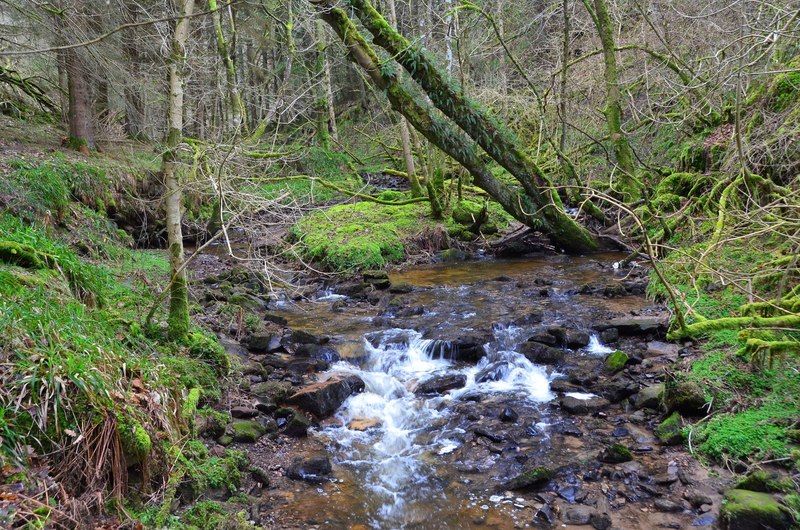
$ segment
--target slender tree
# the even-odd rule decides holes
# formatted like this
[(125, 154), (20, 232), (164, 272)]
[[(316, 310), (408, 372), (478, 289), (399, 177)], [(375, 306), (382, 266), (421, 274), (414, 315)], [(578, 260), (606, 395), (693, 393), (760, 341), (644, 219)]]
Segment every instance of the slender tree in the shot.
[(178, 168), (178, 147), (182, 141), (183, 131), (184, 89), (184, 74), (186, 63), (186, 48), (191, 18), (194, 8), (195, 0), (178, 0), (176, 7), (180, 17), (175, 26), (171, 44), (171, 52), (168, 59), (169, 83), (166, 148), (163, 155), (162, 166), (166, 191), (166, 213), (168, 246), (171, 276), (168, 327), (168, 336), (174, 340), (182, 340), (188, 333), (189, 325), (187, 277), (184, 265), (183, 235), (181, 226), (182, 210), (182, 191)]

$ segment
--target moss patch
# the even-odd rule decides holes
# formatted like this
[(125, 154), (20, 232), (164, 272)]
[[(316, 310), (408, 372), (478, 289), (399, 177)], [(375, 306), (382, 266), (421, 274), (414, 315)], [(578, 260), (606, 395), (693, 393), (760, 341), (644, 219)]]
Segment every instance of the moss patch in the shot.
[(765, 493), (755, 492), (738, 489), (734, 489), (726, 492), (720, 512), (720, 518), (723, 528), (734, 530), (755, 530), (765, 528), (771, 528), (775, 530), (788, 530), (794, 522), (790, 510), (779, 503), (771, 496)]

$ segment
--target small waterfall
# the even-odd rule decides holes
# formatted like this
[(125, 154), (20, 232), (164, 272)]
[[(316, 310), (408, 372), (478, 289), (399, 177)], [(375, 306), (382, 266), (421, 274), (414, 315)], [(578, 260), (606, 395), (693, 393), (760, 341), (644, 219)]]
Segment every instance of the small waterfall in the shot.
[(596, 334), (590, 334), (590, 343), (585, 349), (587, 353), (595, 355), (606, 355), (615, 351), (614, 349), (602, 344)]
[[(349, 397), (337, 414), (341, 426), (326, 428), (319, 434), (328, 445), (337, 463), (351, 469), (372, 495), (369, 509), (374, 527), (402, 527), (412, 524), (413, 505), (444, 496), (443, 488), (435, 478), (435, 459), (426, 455), (447, 455), (459, 447), (464, 430), (444, 428), (448, 414), (447, 404), (467, 394), (515, 393), (534, 402), (544, 402), (553, 399), (546, 370), (513, 351), (520, 338), (520, 330), (514, 327), (494, 326), (494, 343), (486, 347), (487, 354), (474, 366), (458, 366), (448, 359), (450, 343), (422, 339), (421, 334), (413, 330), (393, 329), (371, 334), (364, 340), (365, 356), (359, 366), (339, 361), (333, 369), (357, 374), (365, 383), (365, 392)], [(416, 396), (413, 391), (419, 383), (443, 374), (463, 374), (467, 380), (465, 386), (440, 396), (430, 397)]]

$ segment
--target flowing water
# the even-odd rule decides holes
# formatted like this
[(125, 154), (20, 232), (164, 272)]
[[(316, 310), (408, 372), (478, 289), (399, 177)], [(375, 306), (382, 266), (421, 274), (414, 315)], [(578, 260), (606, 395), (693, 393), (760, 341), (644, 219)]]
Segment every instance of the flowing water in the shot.
[[(334, 463), (336, 480), (308, 493), (299, 492), (292, 504), (297, 513), (315, 513), (314, 521), (323, 527), (420, 528), (468, 528), (506, 520), (500, 527), (513, 526), (525, 505), (524, 499), (494, 495), (507, 474), (519, 470), (514, 455), (544, 454), (553, 449), (549, 441), (554, 411), (547, 405), (554, 397), (549, 384), (564, 374), (534, 363), (515, 350), (534, 333), (555, 324), (588, 330), (591, 323), (612, 314), (619, 315), (646, 305), (642, 296), (608, 299), (574, 294), (582, 285), (620, 282), (611, 264), (621, 256), (610, 254), (570, 260), (557, 256), (525, 261), (493, 261), (421, 268), (392, 276), (393, 284), (409, 284), (416, 289), (404, 295), (401, 309), (386, 304), (353, 306), (340, 312), (330, 306), (339, 296), (328, 293), (311, 303), (286, 307), (291, 326), (331, 336), (343, 359), (331, 367), (331, 372), (350, 372), (365, 381), (365, 392), (349, 397), (337, 413), (313, 434), (325, 448)], [(486, 450), (476, 456), (463, 450), (466, 441), (475, 439), (475, 426), (483, 413), (510, 407), (520, 416), (520, 434), (511, 439), (501, 434), (484, 433)], [(453, 341), (466, 334), (485, 339), (483, 356), (475, 363), (455, 362)], [(419, 384), (445, 376), (464, 381), (462, 387), (439, 394), (422, 396), (413, 393)], [(592, 335), (589, 346), (570, 355), (602, 355), (612, 351)], [(575, 393), (574, 397), (585, 399), (592, 395)]]

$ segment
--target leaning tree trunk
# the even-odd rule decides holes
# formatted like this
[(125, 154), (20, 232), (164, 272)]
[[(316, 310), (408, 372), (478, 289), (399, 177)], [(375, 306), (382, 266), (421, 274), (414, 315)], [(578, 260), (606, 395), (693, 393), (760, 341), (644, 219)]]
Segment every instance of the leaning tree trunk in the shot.
[(437, 108), (452, 120), (520, 183), (534, 209), (526, 218), (526, 224), (549, 234), (560, 247), (575, 251), (582, 251), (596, 248), (596, 241), (587, 231), (566, 214), (560, 199), (546, 176), (530, 156), (526, 154), (521, 144), (510, 130), (474, 102), (464, 97), (462, 92), (427, 56), (418, 45), (410, 42), (390, 26), (368, 0), (349, 0), (349, 4), (374, 38), (374, 42), (386, 50), (416, 81)]
[(637, 198), (640, 194), (638, 187), (635, 183), (635, 172), (634, 155), (626, 135), (622, 130), (622, 111), (618, 67), (616, 59), (616, 48), (614, 36), (614, 29), (605, 0), (594, 0), (594, 10), (587, 0), (583, 0), (584, 4), (592, 17), (601, 41), (604, 59), (604, 73), (606, 89), (606, 105), (604, 109), (610, 139), (612, 144), (617, 165), (622, 172), (622, 193), (630, 198)]
[(528, 225), (547, 232), (567, 251), (581, 251), (594, 247), (594, 240), (568, 216), (544, 216), (541, 210), (547, 210), (534, 202), (530, 195), (522, 190), (512, 188), (495, 178), (480, 157), (476, 144), (450, 122), (440, 116), (438, 112), (427, 103), (423, 95), (410, 92), (410, 88), (401, 83), (397, 73), (380, 60), (375, 51), (367, 42), (341, 8), (325, 5), (321, 11), (321, 16), (334, 30), (347, 48), (350, 59), (361, 67), (378, 87), (385, 92), (393, 108), (405, 116), (411, 125), (430, 141), (458, 162), (472, 174), (475, 185), (484, 190), (515, 218)]
[(178, 147), (182, 140), (184, 95), (184, 74), (186, 59), (186, 44), (195, 0), (181, 0), (179, 7), (180, 17), (176, 25), (172, 41), (171, 55), (169, 59), (169, 91), (166, 147), (162, 161), (162, 165), (166, 190), (166, 215), (169, 257), (171, 274), (168, 325), (168, 336), (173, 340), (181, 340), (187, 336), (189, 327), (187, 277), (184, 265), (183, 239), (181, 226), (182, 204), (182, 189), (177, 169), (178, 159)]

